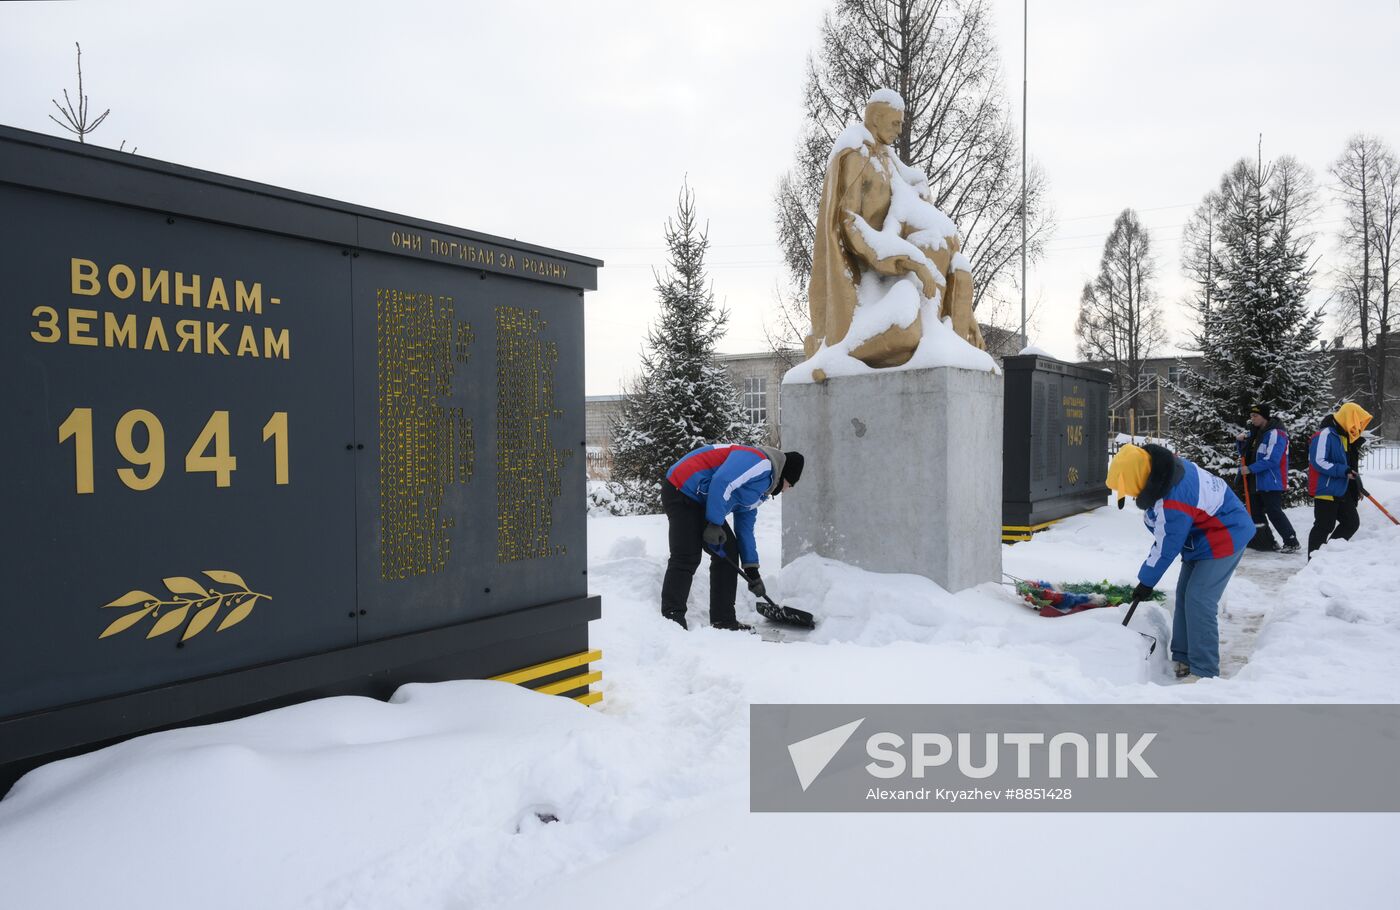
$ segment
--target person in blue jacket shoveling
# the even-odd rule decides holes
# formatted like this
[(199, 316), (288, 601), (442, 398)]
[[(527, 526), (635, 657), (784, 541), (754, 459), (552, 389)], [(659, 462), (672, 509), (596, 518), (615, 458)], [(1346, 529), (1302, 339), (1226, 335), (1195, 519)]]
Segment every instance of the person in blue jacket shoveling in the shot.
[(1138, 574), (1138, 582), (1132, 595), (1134, 601), (1148, 600), (1173, 559), (1181, 557), (1172, 625), (1171, 650), (1177, 677), (1186, 682), (1219, 675), (1218, 607), (1221, 596), (1255, 531), (1254, 523), (1237, 496), (1224, 481), (1159, 445), (1138, 446), (1130, 444), (1122, 446), (1110, 462), (1106, 485), (1117, 494), (1120, 510), (1129, 495), (1144, 512), (1144, 523), (1154, 538), (1151, 549)]
[[(737, 621), (735, 610), (738, 572), (741, 565), (750, 591), (757, 597), (766, 596), (754, 535), (757, 508), (764, 501), (799, 482), (805, 458), (798, 452), (784, 452), (768, 447), (718, 444), (704, 446), (683, 456), (667, 472), (661, 491), (662, 506), (669, 523), (668, 539), (670, 554), (661, 590), (662, 615), (686, 628), (686, 605), (694, 574), (702, 559), (702, 550), (710, 552), (710, 627), (745, 632), (752, 627)], [(734, 530), (730, 530), (726, 519), (734, 514)]]
[(1363, 433), (1372, 420), (1372, 415), (1355, 402), (1346, 402), (1333, 414), (1327, 416), (1311, 439), (1309, 449), (1309, 490), (1314, 499), (1314, 524), (1308, 540), (1308, 558), (1329, 539), (1349, 540), (1359, 528), (1358, 506), (1362, 490), (1359, 475)]
[(1283, 496), (1288, 487), (1288, 459), (1289, 439), (1283, 423), (1272, 415), (1269, 406), (1261, 403), (1251, 407), (1249, 419), (1250, 430), (1237, 436), (1237, 449), (1241, 458), (1240, 474), (1243, 482), (1251, 489), (1252, 497), (1249, 503), (1256, 532), (1249, 546), (1253, 549), (1273, 552), (1281, 550), (1269, 526), (1270, 521), (1283, 539), (1281, 552), (1288, 554), (1296, 553), (1301, 549), (1296, 533), (1283, 509)]

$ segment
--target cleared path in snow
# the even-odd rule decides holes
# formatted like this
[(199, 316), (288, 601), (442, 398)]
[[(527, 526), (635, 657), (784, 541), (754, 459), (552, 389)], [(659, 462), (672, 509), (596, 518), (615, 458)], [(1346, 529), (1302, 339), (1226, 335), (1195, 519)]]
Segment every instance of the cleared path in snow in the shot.
[(1277, 604), (1282, 589), (1290, 578), (1307, 565), (1306, 542), (1311, 526), (1311, 508), (1288, 509), (1288, 516), (1304, 548), (1299, 553), (1289, 554), (1247, 551), (1230, 583), (1223, 601), (1219, 624), (1221, 646), (1220, 669), (1222, 677), (1231, 678), (1247, 664), (1255, 648), (1258, 633), (1267, 615)]
[(1300, 553), (1287, 556), (1249, 551), (1231, 581), (1219, 618), (1219, 632), (1221, 645), (1220, 669), (1222, 677), (1231, 678), (1247, 663), (1254, 649), (1258, 633), (1269, 610), (1286, 580), (1307, 562)]

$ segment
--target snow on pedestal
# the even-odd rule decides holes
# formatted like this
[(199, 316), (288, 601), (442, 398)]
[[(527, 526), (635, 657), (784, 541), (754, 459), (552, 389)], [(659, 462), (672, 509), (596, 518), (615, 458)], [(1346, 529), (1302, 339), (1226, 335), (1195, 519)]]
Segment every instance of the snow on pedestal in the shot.
[[(784, 447), (805, 453), (803, 481), (783, 496), (783, 557), (785, 564), (811, 552), (871, 571), (924, 575), (950, 592), (1001, 579), (1002, 379), (997, 370), (939, 366), (921, 369), (869, 370), (819, 384), (790, 377), (784, 384), (781, 432)], [(952, 342), (985, 356), (945, 329)], [(925, 341), (939, 336), (926, 330)]]
[[(793, 368), (784, 379), (785, 383), (819, 381), (818, 370), (828, 377), (870, 374), (876, 369), (852, 356), (862, 345), (893, 328), (905, 329), (921, 318), (922, 340), (907, 363), (883, 369), (912, 370), (943, 366), (959, 366), (974, 370), (997, 371), (993, 357), (958, 336), (951, 316), (939, 317), (947, 282), (938, 266), (924, 251), (947, 249), (947, 238), (958, 235), (956, 224), (928, 200), (927, 179), (921, 170), (907, 166), (891, 155), (896, 172), (889, 177), (891, 197), (883, 228), (878, 230), (856, 214), (854, 223), (864, 240), (882, 261), (902, 257), (925, 266), (940, 286), (931, 297), (925, 297), (918, 278), (912, 272), (894, 276), (865, 269), (856, 280), (857, 303), (848, 329), (839, 342), (829, 346), (824, 339), (812, 357)], [(873, 141), (866, 127), (854, 122), (836, 139), (831, 154), (832, 161), (843, 149), (858, 148)], [(960, 251), (951, 256), (951, 268), (970, 271), (970, 263)], [(879, 91), (872, 100), (888, 101)], [(895, 92), (882, 91), (897, 100)]]
[[(868, 272), (862, 279), (857, 291), (861, 304), (856, 308), (850, 328), (840, 343), (832, 347), (823, 343), (811, 358), (794, 366), (784, 377), (784, 386), (816, 382), (815, 371), (822, 370), (826, 378), (860, 376), (884, 372), (920, 370), (948, 366), (999, 374), (995, 361), (988, 353), (970, 345), (953, 330), (951, 318), (938, 319), (939, 298), (923, 299), (912, 275), (893, 279)], [(850, 355), (864, 342), (895, 326), (906, 328), (922, 313), (922, 338), (910, 360), (901, 365), (876, 369)]]

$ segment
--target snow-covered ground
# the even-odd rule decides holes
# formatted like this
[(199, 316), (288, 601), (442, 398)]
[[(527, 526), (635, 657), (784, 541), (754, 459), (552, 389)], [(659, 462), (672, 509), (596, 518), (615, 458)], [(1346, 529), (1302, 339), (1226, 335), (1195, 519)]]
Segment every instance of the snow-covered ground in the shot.
[[(1167, 670), (1165, 609), (1140, 607), (1132, 626), (1163, 639), (1153, 658), (1115, 608), (1047, 620), (1018, 603), (1008, 587), (990, 584), (952, 596), (920, 577), (871, 574), (809, 556), (779, 571), (779, 503), (760, 510), (760, 551), (771, 590), (822, 619), (807, 640), (781, 643), (703, 628), (708, 579), (696, 576), (689, 633), (661, 619), (656, 603), (666, 555), (663, 517), (590, 518), (590, 580), (605, 605), (593, 642), (604, 650), (605, 700), (597, 709), (488, 681), (407, 686), (388, 704), (360, 698), (327, 699), (225, 724), (156, 734), (32, 772), (0, 804), (0, 906), (7, 908), (345, 908), (863, 906), (882, 900), (996, 907), (1183, 906), (1394, 906), (1397, 888), (1391, 858), (1400, 820), (1388, 815), (938, 814), (751, 815), (747, 810), (747, 706), (756, 702), (1395, 702), (1400, 693), (1400, 531), (1365, 502), (1357, 538), (1330, 544), (1316, 557), (1249, 554), (1226, 593), (1222, 621), (1223, 679), (1176, 685)], [(1149, 542), (1135, 508), (1077, 516), (1003, 553), (1008, 574), (1053, 581), (1131, 580)], [(1368, 474), (1370, 491), (1400, 516), (1400, 472)], [(1302, 538), (1312, 519), (1304, 507), (1289, 512)]]

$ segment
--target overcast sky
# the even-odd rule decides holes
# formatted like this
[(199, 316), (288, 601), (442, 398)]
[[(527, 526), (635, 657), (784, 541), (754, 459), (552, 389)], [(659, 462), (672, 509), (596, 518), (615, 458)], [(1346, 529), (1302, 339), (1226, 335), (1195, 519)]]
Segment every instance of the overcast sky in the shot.
[[(687, 175), (711, 231), (711, 272), (717, 295), (734, 313), (723, 351), (761, 351), (783, 273), (772, 227), (772, 190), (792, 160), (804, 64), (828, 4), (817, 0), (710, 0), (704, 3), (620, 2), (321, 2), (0, 1), (0, 124), (58, 135), (49, 100), (73, 82), (73, 41), (83, 42), (86, 84), (94, 109), (113, 108), (94, 143), (137, 145), (141, 154), (606, 259), (598, 291), (587, 296), (587, 394), (610, 394), (634, 370), (642, 334), (655, 312), (652, 268), (664, 264), (661, 230)], [(1261, 132), (1266, 158), (1290, 152), (1314, 168), (1330, 203), (1328, 167), (1355, 131), (1375, 132), (1400, 151), (1400, 0), (1213, 0), (1162, 2), (1030, 0), (1030, 153), (1046, 170), (1059, 229), (1047, 256), (1031, 273), (1032, 341), (1065, 358), (1075, 353), (1072, 326), (1083, 281), (1093, 274), (1112, 217), (1125, 206), (1137, 207), (1158, 248), (1163, 299), (1175, 302), (1184, 293), (1177, 260), (1182, 222), (1235, 158), (1253, 154)], [(1019, 125), (1022, 72), (1021, 0), (994, 0), (1006, 88)], [(1326, 296), (1329, 247), (1341, 210), (1333, 203), (1319, 214), (1319, 299)], [(1172, 306), (1168, 323), (1178, 338), (1189, 329)]]

